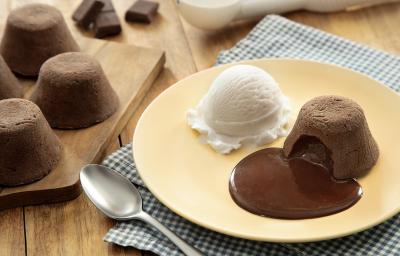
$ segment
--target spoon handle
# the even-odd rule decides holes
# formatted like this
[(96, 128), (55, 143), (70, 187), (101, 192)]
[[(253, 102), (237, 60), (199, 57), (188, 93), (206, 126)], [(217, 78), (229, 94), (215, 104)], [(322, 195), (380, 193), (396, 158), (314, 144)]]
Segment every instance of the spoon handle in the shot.
[(187, 243), (174, 233), (150, 215), (143, 211), (138, 214), (135, 217), (151, 225), (157, 229), (172, 241), (185, 255), (192, 256), (202, 256), (203, 254), (195, 248)]

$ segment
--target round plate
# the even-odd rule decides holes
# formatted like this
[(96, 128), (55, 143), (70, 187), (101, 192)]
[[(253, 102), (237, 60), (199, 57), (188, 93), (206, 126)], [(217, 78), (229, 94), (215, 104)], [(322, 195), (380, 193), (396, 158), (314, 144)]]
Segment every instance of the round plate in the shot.
[[(144, 112), (137, 126), (134, 136), (133, 147), (134, 157), (141, 177), (153, 194), (164, 204), (174, 212), (195, 223), (215, 231), (234, 236), (247, 239), (278, 242), (302, 242), (322, 240), (348, 235), (369, 228), (391, 217), (400, 210), (400, 175), (398, 159), (400, 155), (400, 137), (398, 133), (400, 121), (400, 98), (395, 92), (368, 77), (346, 69), (331, 65), (308, 61), (277, 59), (241, 62), (257, 66), (269, 72), (277, 81), (286, 95), (290, 98), (293, 109), (291, 124), (292, 125), (301, 106), (313, 97), (321, 95), (340, 95), (348, 97), (359, 103), (364, 110), (372, 133), (380, 147), (380, 156), (378, 162), (368, 175), (359, 180), (364, 190), (364, 195), (358, 203), (349, 209), (339, 213), (325, 217), (301, 220), (283, 220), (257, 216), (242, 209), (233, 202), (228, 191), (228, 181), (232, 169), (242, 158), (260, 148), (244, 148), (228, 155), (219, 155), (207, 145), (199, 142), (198, 134), (186, 124), (186, 111), (195, 106), (207, 91), (214, 78), (232, 64), (212, 68), (195, 74), (175, 84), (160, 95)], [(284, 137), (271, 144), (263, 147), (282, 147)]]

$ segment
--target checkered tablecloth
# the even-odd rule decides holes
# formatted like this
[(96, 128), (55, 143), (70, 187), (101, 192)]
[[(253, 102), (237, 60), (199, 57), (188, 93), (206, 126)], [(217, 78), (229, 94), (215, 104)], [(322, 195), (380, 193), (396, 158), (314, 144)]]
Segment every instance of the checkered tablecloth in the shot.
[[(146, 188), (138, 174), (131, 153), (132, 148), (130, 144), (116, 151), (105, 160), (103, 164), (127, 176), (132, 182), (138, 186), (143, 197), (145, 210), (183, 238), (189, 243), (202, 251), (206, 255), (275, 255), (279, 256), (298, 255), (339, 255), (358, 256), (371, 255), (375, 256), (400, 255), (400, 214), (381, 224), (369, 230), (347, 237), (326, 241), (302, 244), (286, 244), (258, 242), (234, 238), (210, 231), (191, 223), (175, 214), (162, 205)], [(395, 90), (400, 91), (400, 58), (323, 32), (288, 20), (279, 16), (271, 15), (264, 18), (253, 30), (248, 36), (231, 49), (221, 53), (216, 64), (226, 63), (248, 59), (271, 58), (277, 58), (281, 57), (314, 60), (336, 64), (361, 72), (378, 80)], [(172, 243), (161, 234), (140, 221), (120, 222), (110, 230), (105, 237), (105, 241), (124, 246), (131, 246), (143, 250), (151, 251), (162, 256), (183, 255)]]

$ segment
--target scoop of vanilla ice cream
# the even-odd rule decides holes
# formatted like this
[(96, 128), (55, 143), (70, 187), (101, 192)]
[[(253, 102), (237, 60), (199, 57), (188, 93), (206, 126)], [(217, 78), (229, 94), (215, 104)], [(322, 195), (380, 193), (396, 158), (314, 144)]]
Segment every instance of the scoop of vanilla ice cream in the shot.
[(282, 92), (276, 82), (268, 73), (261, 69), (250, 65), (236, 65), (225, 70), (215, 79), (206, 95), (202, 98), (197, 107), (188, 111), (187, 116), (187, 120), (189, 125), (200, 133), (202, 138), (208, 143), (217, 151), (223, 154), (227, 154), (245, 144), (250, 144), (258, 146), (269, 143), (281, 136), (286, 136), (288, 131), (285, 126), (289, 119), (290, 111), (290, 107), (288, 99)]

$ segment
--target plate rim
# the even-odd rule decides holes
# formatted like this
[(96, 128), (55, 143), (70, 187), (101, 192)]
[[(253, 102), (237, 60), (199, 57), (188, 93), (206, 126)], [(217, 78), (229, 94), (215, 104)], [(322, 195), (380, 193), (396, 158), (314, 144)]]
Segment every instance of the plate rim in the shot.
[[(155, 190), (147, 185), (147, 183), (140, 173), (140, 168), (136, 162), (137, 172), (149, 191), (166, 207), (174, 213), (191, 222), (202, 227), (221, 234), (231, 236), (237, 238), (263, 242), (292, 243), (302, 243), (322, 241), (349, 236), (371, 228), (380, 224), (386, 221), (400, 212), (400, 205), (394, 210), (388, 213), (381, 218), (361, 227), (346, 232), (340, 232), (332, 235), (328, 235), (312, 238), (276, 238), (264, 238), (256, 235), (254, 236), (250, 234), (243, 234), (239, 232), (234, 232), (210, 225), (197, 220), (189, 216), (184, 212), (179, 209), (172, 207), (167, 201), (162, 199)], [(219, 68), (242, 64), (253, 65), (257, 63), (269, 61), (288, 62), (303, 62), (329, 66), (360, 75), (368, 79), (373, 81), (382, 88), (390, 93), (400, 96), (400, 92), (396, 92), (388, 86), (368, 75), (352, 69), (331, 63), (321, 61), (290, 58), (262, 58), (260, 59), (246, 60), (218, 65), (197, 72), (177, 81), (159, 94), (146, 108), (141, 115), (137, 123), (132, 139), (132, 149), (131, 153), (134, 160), (136, 151), (135, 135), (137, 132), (137, 127), (139, 127), (143, 121), (143, 117), (149, 110), (159, 97), (163, 97), (169, 90), (178, 86), (185, 81), (190, 79), (194, 76)]]

